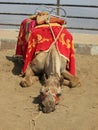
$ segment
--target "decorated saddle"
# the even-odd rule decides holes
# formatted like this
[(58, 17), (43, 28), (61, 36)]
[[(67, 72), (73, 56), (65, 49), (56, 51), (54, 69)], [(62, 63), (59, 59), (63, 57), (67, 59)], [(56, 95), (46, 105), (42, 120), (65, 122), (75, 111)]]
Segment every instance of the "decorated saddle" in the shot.
[[(68, 68), (67, 68), (69, 72), (73, 75), (75, 75), (75, 64), (74, 47), (73, 38), (71, 34), (66, 28), (62, 26), (64, 23), (64, 21), (57, 18), (51, 17), (49, 23), (45, 20), (47, 20), (46, 14), (44, 13), (45, 16), (44, 16), (41, 14), (35, 15), (27, 19), (23, 20), (20, 26), (20, 29), (17, 43), (16, 50), (16, 55), (18, 56), (22, 56), (24, 61), (24, 64), (22, 69), (22, 73), (25, 73), (26, 69), (29, 64), (33, 59), (35, 57), (36, 53), (38, 53), (41, 51), (48, 51), (52, 44), (55, 44), (57, 49), (58, 49), (59, 54), (66, 58), (69, 64)], [(43, 16), (42, 21), (41, 19), (41, 15)]]

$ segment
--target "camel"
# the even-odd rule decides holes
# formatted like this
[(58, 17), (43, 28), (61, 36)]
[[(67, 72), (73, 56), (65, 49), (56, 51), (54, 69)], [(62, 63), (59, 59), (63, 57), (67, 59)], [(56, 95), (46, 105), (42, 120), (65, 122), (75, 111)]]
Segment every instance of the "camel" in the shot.
[(54, 111), (55, 109), (55, 105), (58, 104), (60, 99), (58, 98), (61, 96), (62, 92), (62, 85), (66, 85), (70, 87), (71, 88), (76, 87), (80, 82), (78, 77), (74, 76), (68, 72), (65, 68), (66, 64), (67, 66), (67, 61), (64, 57), (60, 56), (57, 50), (55, 45), (54, 45), (50, 48), (49, 52), (42, 52), (38, 53), (35, 57), (31, 62), (28, 67), (26, 71), (25, 76), (21, 82), (20, 83), (21, 86), (24, 87), (28, 87), (35, 83), (38, 78), (37, 76), (40, 75), (44, 76), (44, 85), (41, 90), (40, 92), (41, 96), (41, 104), (40, 104), (42, 108), (41, 108), (44, 113), (48, 113)]
[[(27, 87), (32, 86), (32, 84), (36, 83), (37, 80), (39, 80), (39, 76), (43, 77), (44, 83), (44, 84), (41, 90), (40, 91), (40, 100), (41, 98), (40, 106), (41, 110), (45, 113), (53, 112), (54, 111), (57, 104), (59, 103), (61, 94), (62, 94), (62, 85), (66, 85), (70, 87), (71, 88), (75, 87), (80, 84), (80, 82), (79, 78), (70, 72), (70, 68), (74, 67), (74, 64), (73, 66), (69, 65), (72, 61), (74, 58), (74, 46), (72, 42), (72, 37), (70, 33), (66, 30), (64, 26), (60, 25), (61, 23), (62, 25), (62, 19), (61, 21), (57, 19), (55, 21), (53, 16), (52, 19), (52, 24), (49, 23), (49, 18), (48, 21), (46, 16), (45, 15), (46, 20), (41, 22), (40, 21), (41, 25), (38, 25), (34, 28), (33, 33), (31, 31), (30, 34), (28, 45), (28, 49), (30, 49), (26, 52), (28, 53), (25, 57), (27, 58), (29, 53), (33, 57), (27, 67), (25, 71), (25, 74), (20, 84), (23, 87)], [(40, 14), (38, 18), (43, 15), (44, 14)], [(24, 42), (19, 42), (19, 45), (22, 45), (20, 44)], [(49, 15), (50, 21), (51, 19)], [(57, 24), (56, 22), (57, 20), (58, 22)]]

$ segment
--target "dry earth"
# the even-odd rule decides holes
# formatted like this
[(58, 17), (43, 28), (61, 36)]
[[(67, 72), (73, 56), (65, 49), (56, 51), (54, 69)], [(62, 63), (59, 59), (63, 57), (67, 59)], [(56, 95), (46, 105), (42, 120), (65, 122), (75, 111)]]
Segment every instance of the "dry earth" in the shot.
[(14, 50), (2, 50), (4, 51), (0, 51), (0, 130), (53, 130), (98, 130), (98, 56), (82, 55), (76, 55), (77, 71), (77, 75), (80, 77), (81, 81), (81, 87), (70, 89), (66, 87), (63, 87), (63, 94), (61, 98), (61, 101), (59, 105), (57, 105), (56, 111), (53, 112), (48, 114), (40, 113), (38, 112), (37, 107), (38, 109), (37, 104), (34, 103), (34, 98), (38, 96), (41, 85), (38, 81), (32, 87), (26, 88), (21, 88), (19, 84), (21, 80), (21, 79), (18, 75), (18, 69), (14, 64), (12, 61), (12, 55), (14, 54)]

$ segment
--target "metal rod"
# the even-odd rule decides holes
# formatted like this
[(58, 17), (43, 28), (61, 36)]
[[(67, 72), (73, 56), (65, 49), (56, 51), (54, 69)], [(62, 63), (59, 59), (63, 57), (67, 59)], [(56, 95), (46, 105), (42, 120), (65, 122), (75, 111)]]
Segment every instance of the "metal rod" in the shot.
[[(19, 2), (0, 2), (0, 4), (11, 4), (24, 5), (42, 5), (53, 6), (57, 6), (57, 4), (47, 3), (49, 4), (45, 3), (31, 3), (27, 2), (29, 3), (25, 3), (21, 2), (23, 3)], [(68, 7), (66, 6), (71, 7), (80, 7), (93, 8), (98, 8), (98, 6), (96, 5), (79, 5), (65, 4), (60, 4), (60, 6), (63, 6)], [(60, 0), (58, 0), (58, 1), (59, 1)]]
[[(67, 18), (73, 18), (86, 19), (93, 19), (98, 20), (98, 17), (91, 17), (79, 16), (67, 16)], [(0, 13), (0, 15), (16, 15), (23, 16), (21, 15), (28, 16), (32, 15), (33, 14), (21, 13), (22, 14), (18, 13)], [(62, 18), (66, 16), (61, 16)], [(58, 17), (59, 17), (59, 16), (58, 15)]]
[(60, 11), (59, 13), (60, 9), (59, 11), (60, 4), (60, 0), (57, 0), (57, 14), (59, 17)]
[(76, 27), (67, 27), (68, 29), (81, 30), (87, 30), (94, 31), (98, 31), (98, 28), (88, 28)]

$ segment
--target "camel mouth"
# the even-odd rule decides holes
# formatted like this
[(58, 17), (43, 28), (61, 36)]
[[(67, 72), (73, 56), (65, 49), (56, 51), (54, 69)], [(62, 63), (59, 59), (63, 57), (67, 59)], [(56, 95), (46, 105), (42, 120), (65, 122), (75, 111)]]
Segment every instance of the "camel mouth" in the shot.
[(50, 105), (51, 103), (52, 105), (50, 108), (47, 104), (45, 107), (42, 103), (42, 112), (45, 113), (50, 113), (55, 111), (55, 103), (54, 105), (51, 101)]
[(40, 110), (44, 113), (48, 113), (56, 111), (55, 110), (55, 108), (58, 102), (59, 98), (55, 93), (55, 95), (50, 93), (46, 94), (41, 94), (41, 99)]
[(49, 102), (45, 104), (44, 105), (42, 101), (41, 108), (42, 106), (42, 112), (44, 113), (48, 113), (56, 111), (55, 110), (55, 103), (52, 101), (47, 101)]
[(40, 94), (41, 100), (41, 110), (45, 113), (49, 113), (55, 111), (55, 108), (58, 103), (59, 103), (60, 99), (61, 92), (61, 88), (58, 83), (57, 81), (57, 83), (51, 82), (47, 82), (51, 79), (47, 80), (46, 85), (45, 83), (46, 86), (41, 88)]

